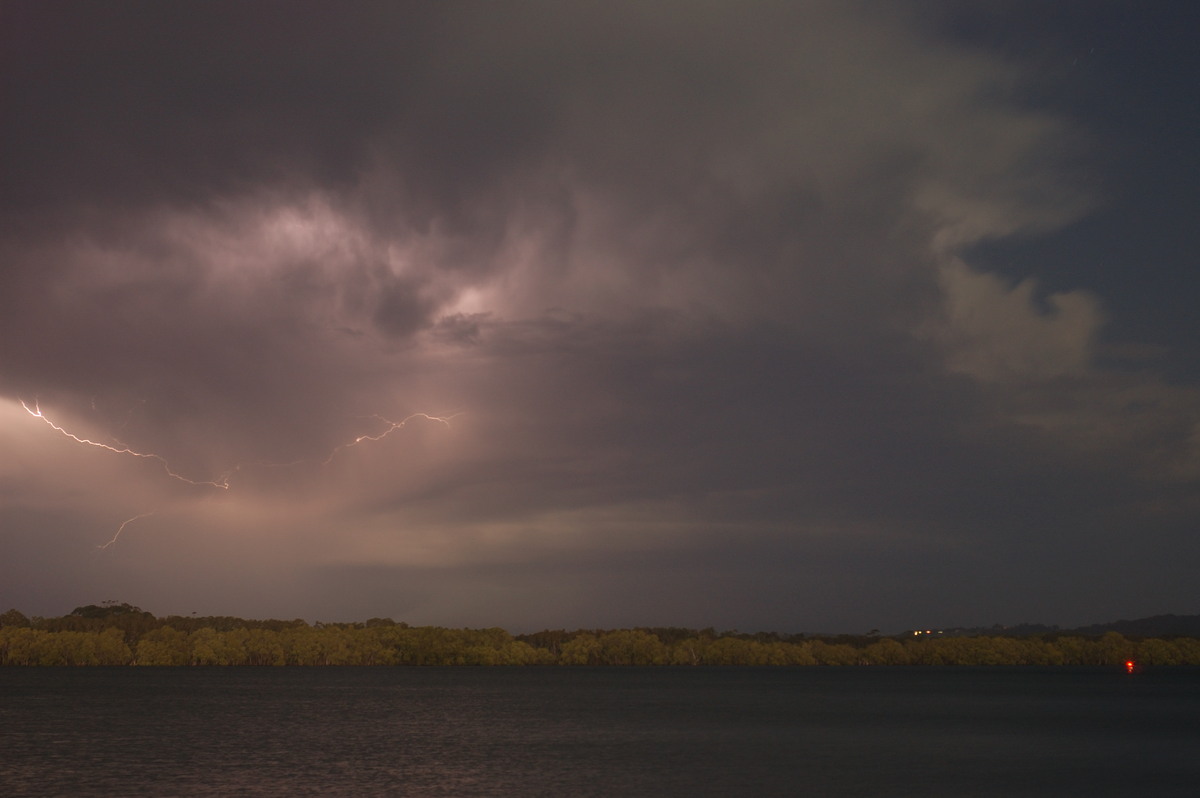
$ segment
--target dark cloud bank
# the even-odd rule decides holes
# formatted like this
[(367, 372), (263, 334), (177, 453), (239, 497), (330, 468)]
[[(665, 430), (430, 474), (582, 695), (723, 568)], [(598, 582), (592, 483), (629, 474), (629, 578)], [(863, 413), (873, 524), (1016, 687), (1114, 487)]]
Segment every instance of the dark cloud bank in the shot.
[[(420, 623), (512, 627), (668, 624), (811, 631), (1031, 621), (1071, 624), (1194, 609), (1200, 491), (1200, 397), (1189, 381), (1161, 377), (1165, 344), (1113, 338), (1109, 298), (1085, 284), (1051, 288), (1080, 263), (1034, 263), (1018, 281), (979, 254), (1004, 242), (1050, 240), (1114, 203), (1103, 139), (1051, 100), (1072, 78), (1069, 51), (991, 46), (977, 32), (1012, 26), (1016, 11), (981, 12), (951, 3), (725, 3), (97, 4), (4, 2), (0, 245), (0, 604), (47, 615), (111, 597), (165, 612), (346, 619), (385, 615)], [(171, 477), (161, 463), (72, 442), (21, 407), (22, 400), (80, 438), (157, 454), (197, 486)]]

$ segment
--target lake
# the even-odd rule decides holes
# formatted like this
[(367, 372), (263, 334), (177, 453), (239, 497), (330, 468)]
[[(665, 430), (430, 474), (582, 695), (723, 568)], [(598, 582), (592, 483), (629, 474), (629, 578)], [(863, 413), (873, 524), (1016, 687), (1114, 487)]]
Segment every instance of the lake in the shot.
[(807, 667), (803, 668), (24, 668), (0, 668), (0, 796), (275, 796), (290, 795), (501, 796), (991, 796), (1195, 796), (1200, 794), (1200, 668), (1160, 669), (1128, 674), (1116, 669)]

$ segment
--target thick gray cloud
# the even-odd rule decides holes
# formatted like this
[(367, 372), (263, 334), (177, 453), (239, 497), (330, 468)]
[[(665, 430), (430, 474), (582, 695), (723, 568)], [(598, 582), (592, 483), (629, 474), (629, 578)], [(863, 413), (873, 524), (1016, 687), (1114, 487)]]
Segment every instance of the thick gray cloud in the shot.
[[(1139, 613), (1184, 611), (1200, 470), (1200, 396), (1149, 372), (1100, 365), (1106, 298), (1082, 287), (1050, 291), (985, 270), (970, 257), (979, 242), (1053, 234), (1101, 203), (1091, 176), (1104, 163), (1082, 127), (1028, 99), (1036, 61), (1004, 57), (946, 33), (958, 8), (865, 3), (757, 4), (381, 4), (6, 4), (0, 235), (0, 438), (14, 455), (0, 470), (1, 602), (42, 614), (112, 597), (157, 610), (337, 618), (392, 615), (416, 622), (510, 626), (684, 624), (801, 630), (1031, 620), (1071, 623)], [(70, 440), (49, 421), (82, 439), (159, 456), (140, 458)]]

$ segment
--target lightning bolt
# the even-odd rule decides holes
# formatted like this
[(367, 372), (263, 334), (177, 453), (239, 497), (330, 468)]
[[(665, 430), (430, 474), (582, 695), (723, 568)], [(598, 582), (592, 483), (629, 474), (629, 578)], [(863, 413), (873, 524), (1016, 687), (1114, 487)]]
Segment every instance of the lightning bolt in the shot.
[(397, 423), (378, 415), (371, 417), (387, 425), (386, 429), (376, 435), (363, 434), (358, 436), (348, 443), (342, 444), (334, 448), (322, 464), (327, 466), (332, 462), (339, 452), (366, 442), (377, 442), (394, 432), (405, 427), (412, 419), (421, 419), (442, 424), (449, 428), (451, 420), (459, 414), (444, 417), (431, 415), (421, 412), (409, 415)]
[[(374, 434), (362, 434), (345, 443), (335, 446), (323, 460), (307, 458), (284, 462), (267, 462), (239, 463), (212, 480), (193, 479), (178, 473), (173, 470), (165, 457), (153, 452), (138, 451), (118, 441), (114, 445), (82, 437), (57, 424), (45, 415), (36, 399), (32, 407), (21, 398), (20, 403), (29, 415), (40, 420), (59, 434), (77, 443), (102, 449), (115, 453), (158, 462), (169, 477), (190, 485), (230, 490), (233, 475), (248, 468), (283, 468), (317, 462), (326, 467), (344, 450), (364, 443), (380, 441), (418, 419), (450, 427), (450, 420), (461, 414), (457, 413), (449, 416), (437, 416), (421, 412), (411, 414), (396, 422), (377, 414), (369, 417), (386, 425), (381, 432)], [(129, 524), (155, 514), (155, 510), (136, 515), (122, 522), (110, 540), (97, 547), (104, 550), (114, 545)]]
[(79, 443), (107, 450), (119, 454), (124, 454), (139, 458), (157, 461), (163, 468), (166, 474), (172, 478), (191, 485), (212, 487), (228, 491), (230, 472), (220, 476), (217, 480), (194, 480), (173, 471), (168, 461), (160, 455), (150, 452), (140, 452), (123, 445), (115, 446), (81, 437), (58, 425), (44, 415), (36, 399), (32, 408), (22, 398), (20, 402), (23, 408), (32, 416), (41, 420), (50, 427), (64, 436)]
[(122, 522), (111, 539), (107, 542), (97, 547), (99, 550), (107, 549), (115, 544), (126, 527), (130, 524), (140, 519), (154, 515), (156, 511), (149, 511), (134, 516)]

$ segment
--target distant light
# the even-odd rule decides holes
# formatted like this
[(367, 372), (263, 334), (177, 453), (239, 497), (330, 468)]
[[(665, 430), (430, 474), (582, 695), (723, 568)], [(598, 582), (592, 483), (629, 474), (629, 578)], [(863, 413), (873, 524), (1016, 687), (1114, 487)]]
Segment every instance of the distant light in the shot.
[(1132, 660), (1128, 660), (1125, 662), (1125, 666), (1128, 673), (1133, 673), (1136, 667), (1136, 663)]

